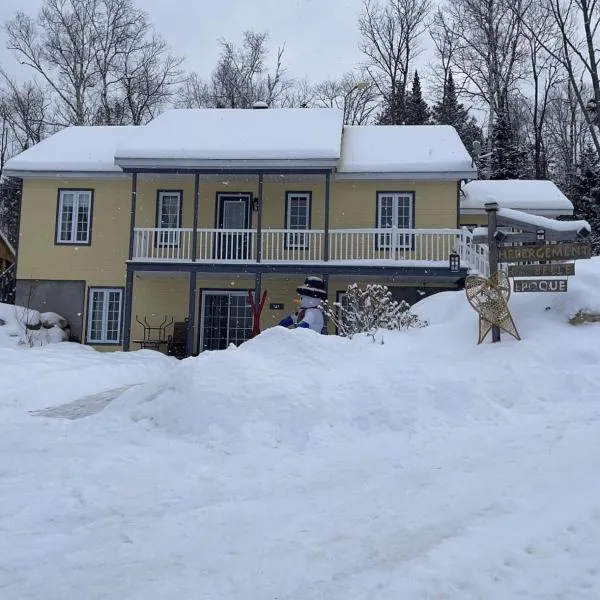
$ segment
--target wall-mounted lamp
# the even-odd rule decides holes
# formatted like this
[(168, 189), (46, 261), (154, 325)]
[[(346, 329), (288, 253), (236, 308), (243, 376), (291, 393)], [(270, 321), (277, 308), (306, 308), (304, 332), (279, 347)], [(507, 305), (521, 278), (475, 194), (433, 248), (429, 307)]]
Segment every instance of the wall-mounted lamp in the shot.
[(259, 198), (255, 196), (252, 199), (252, 210), (254, 211), (258, 211), (259, 205)]
[(449, 268), (451, 272), (458, 272), (460, 269), (460, 256), (457, 252), (452, 252), (449, 256)]

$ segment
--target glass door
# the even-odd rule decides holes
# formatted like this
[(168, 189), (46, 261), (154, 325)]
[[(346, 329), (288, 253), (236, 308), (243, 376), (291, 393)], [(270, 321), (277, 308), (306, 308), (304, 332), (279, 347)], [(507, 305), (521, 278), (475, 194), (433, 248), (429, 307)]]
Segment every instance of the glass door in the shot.
[(201, 350), (218, 350), (227, 348), (232, 343), (238, 345), (250, 338), (252, 331), (252, 316), (251, 309), (247, 301), (247, 292), (204, 291), (202, 295), (201, 318), (201, 341), (200, 346)]

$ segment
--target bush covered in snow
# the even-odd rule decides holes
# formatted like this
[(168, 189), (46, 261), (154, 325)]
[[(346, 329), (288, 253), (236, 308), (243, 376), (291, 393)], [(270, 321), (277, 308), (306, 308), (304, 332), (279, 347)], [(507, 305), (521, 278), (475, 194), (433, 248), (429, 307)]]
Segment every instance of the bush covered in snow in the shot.
[(351, 337), (356, 334), (363, 333), (374, 335), (376, 331), (382, 330), (398, 331), (427, 326), (427, 322), (422, 320), (410, 311), (410, 305), (406, 302), (393, 300), (391, 292), (386, 285), (374, 284), (369, 284), (363, 289), (356, 284), (350, 284), (347, 289), (343, 302), (324, 303), (322, 307), (324, 314), (337, 326), (338, 334), (344, 337)]

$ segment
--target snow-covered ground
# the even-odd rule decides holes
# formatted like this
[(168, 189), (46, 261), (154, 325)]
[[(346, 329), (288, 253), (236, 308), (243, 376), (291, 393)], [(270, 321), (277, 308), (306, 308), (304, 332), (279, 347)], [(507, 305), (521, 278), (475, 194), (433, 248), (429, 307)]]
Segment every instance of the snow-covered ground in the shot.
[(600, 312), (600, 259), (578, 262), (567, 294), (514, 294), (510, 304), (523, 340), (477, 346), (477, 316), (461, 293), (443, 293), (425, 299), (415, 309), (432, 323), (427, 328), (383, 336), (383, 345), (364, 338), (347, 340), (303, 330), (271, 329), (239, 347), (179, 362), (149, 351), (107, 354), (66, 343), (31, 349), (0, 346), (0, 598), (10, 600), (98, 599), (141, 600), (181, 599), (282, 600), (542, 599), (597, 600), (600, 594), (600, 323), (572, 326), (566, 320), (581, 308)]

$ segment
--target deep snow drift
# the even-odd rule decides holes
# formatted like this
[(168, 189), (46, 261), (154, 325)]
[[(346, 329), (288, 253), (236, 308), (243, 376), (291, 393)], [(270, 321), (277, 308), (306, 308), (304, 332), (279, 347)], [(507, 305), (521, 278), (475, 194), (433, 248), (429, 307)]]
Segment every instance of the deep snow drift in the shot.
[[(431, 326), (401, 334), (383, 333), (383, 345), (362, 337), (352, 340), (276, 328), (241, 346), (179, 362), (149, 351), (107, 355), (66, 343), (27, 351), (0, 350), (0, 362), (11, 391), (0, 403), (0, 588), (5, 598), (235, 599), (498, 599), (519, 598), (596, 600), (600, 595), (600, 447), (600, 324), (568, 325), (568, 318), (581, 309), (600, 312), (600, 260), (578, 261), (567, 294), (513, 294), (510, 306), (523, 339), (477, 345), (477, 316), (461, 293), (442, 293), (420, 302), (415, 309)], [(85, 396), (118, 389), (104, 409), (74, 416), (63, 406), (33, 416), (27, 411), (74, 402), (86, 407)], [(68, 381), (68, 395), (58, 391), (58, 381)]]

